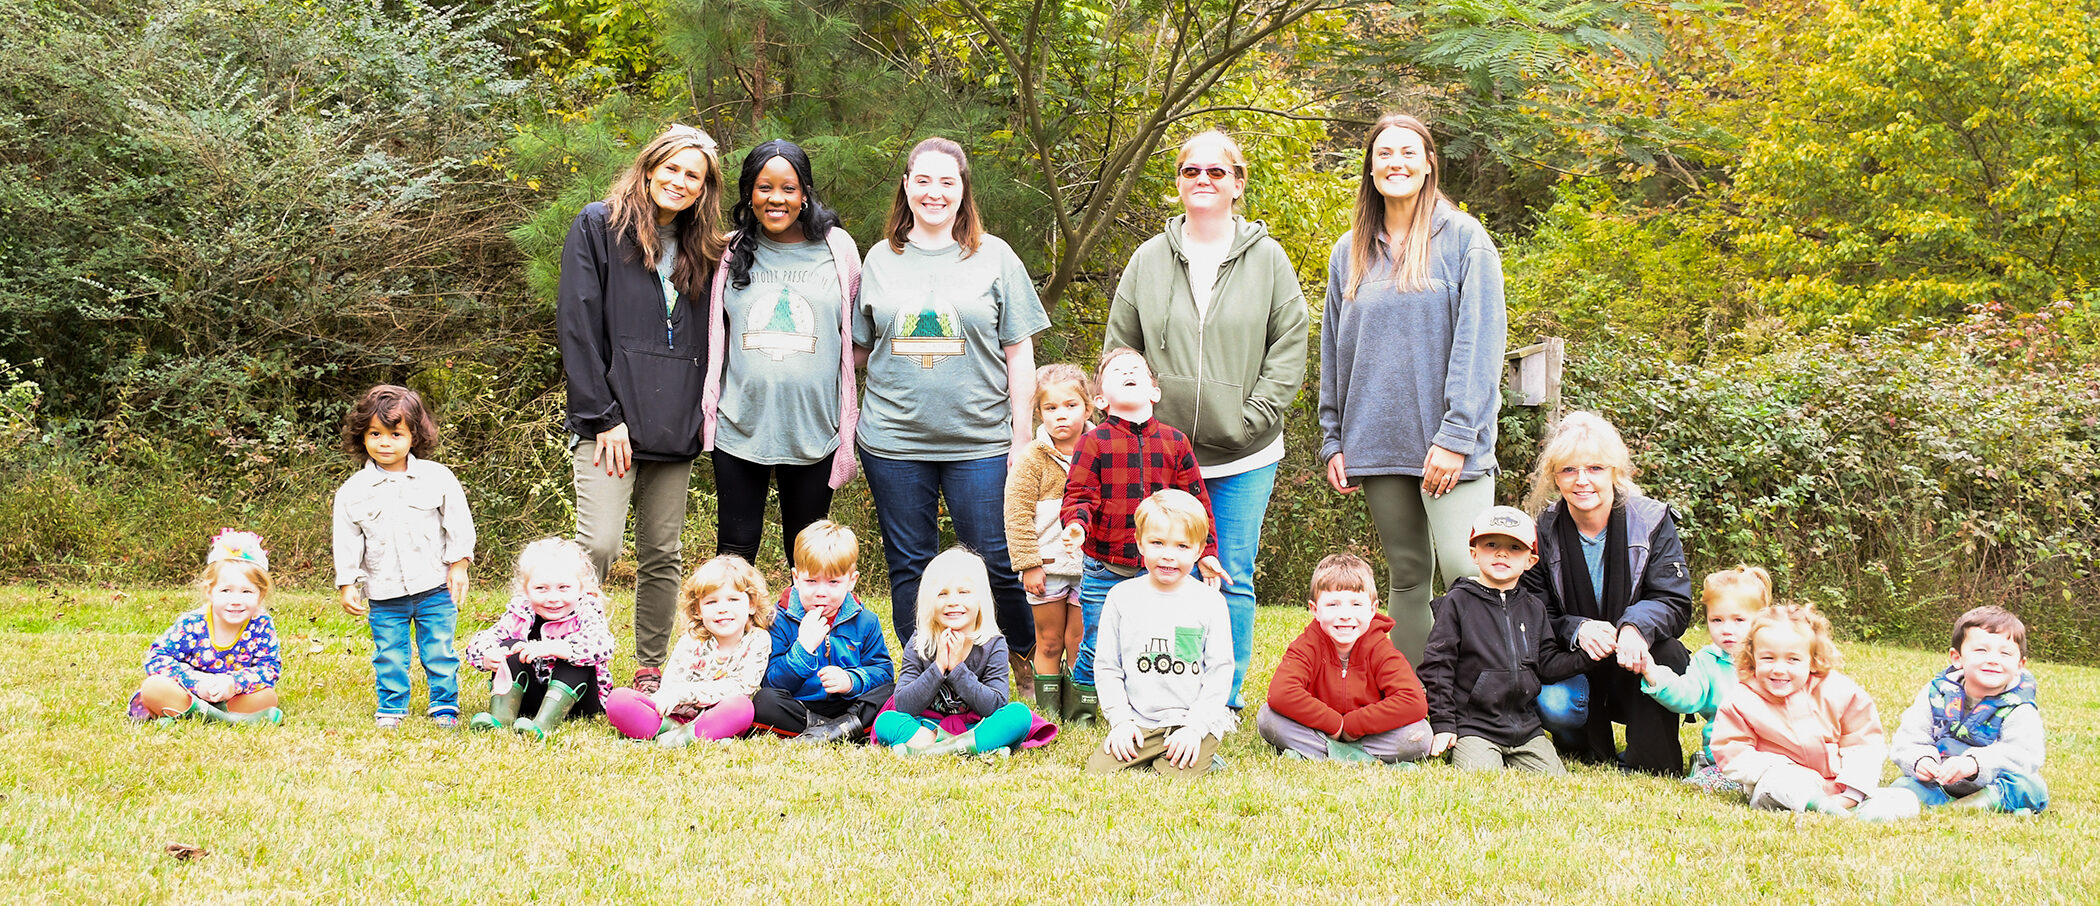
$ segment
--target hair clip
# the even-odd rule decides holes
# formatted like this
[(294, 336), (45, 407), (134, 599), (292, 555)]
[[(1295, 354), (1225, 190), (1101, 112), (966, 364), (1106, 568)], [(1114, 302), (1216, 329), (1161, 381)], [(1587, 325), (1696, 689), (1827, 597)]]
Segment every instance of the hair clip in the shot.
[(254, 564), (265, 571), (269, 569), (268, 552), (263, 548), (261, 537), (256, 533), (224, 528), (213, 540), (207, 559), (207, 565), (229, 560), (236, 560)]

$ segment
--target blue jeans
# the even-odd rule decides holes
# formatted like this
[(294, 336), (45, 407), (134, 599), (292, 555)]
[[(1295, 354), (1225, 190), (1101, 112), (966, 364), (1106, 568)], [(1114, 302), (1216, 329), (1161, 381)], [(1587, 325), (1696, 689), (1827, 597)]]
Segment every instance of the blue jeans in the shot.
[(1898, 777), (1889, 787), (1913, 793), (1925, 808), (1938, 808), (1955, 802), (1964, 796), (1983, 791), (1989, 791), (1993, 810), (2010, 812), (2022, 810), (2039, 812), (2047, 808), (2048, 796), (2046, 786), (2038, 775), (2028, 775), (2003, 771), (1988, 785), (1975, 785), (1972, 778), (1952, 793), (1939, 784), (1921, 782), (1907, 775)]
[(1219, 561), (1231, 580), (1221, 588), (1226, 601), (1233, 640), (1235, 668), (1229, 703), (1234, 708), (1242, 707), (1241, 687), (1254, 657), (1254, 632), (1257, 601), (1254, 593), (1253, 578), (1263, 522), (1275, 482), (1277, 463), (1239, 474), (1204, 481), (1216, 527)]
[(1544, 686), (1536, 698), (1536, 703), (1544, 728), (1562, 740), (1580, 739), (1587, 723), (1590, 693), (1588, 675), (1578, 675), (1560, 682)]
[(940, 550), (939, 503), (945, 498), (959, 543), (983, 558), (988, 571), (998, 626), (1013, 654), (1025, 656), (1033, 650), (1035, 638), (1033, 614), (1007, 552), (1004, 519), (1004, 487), (1007, 475), (1006, 454), (975, 460), (931, 462), (883, 458), (862, 449), (860, 458), (878, 520), (890, 582), (895, 633), (901, 645), (908, 645), (916, 627), (916, 600), (925, 567)]
[[(1083, 639), (1073, 661), (1071, 678), (1074, 683), (1093, 686), (1096, 636), (1107, 594), (1116, 585), (1132, 577), (1125, 577), (1111, 570), (1095, 558), (1083, 555), (1083, 568), (1079, 596), (1083, 622)], [(1143, 576), (1145, 572), (1141, 571), (1136, 575)]]
[(373, 663), (377, 693), (377, 717), (405, 717), (410, 703), (412, 682), (409, 670), (412, 640), (427, 675), (429, 694), (428, 715), (458, 715), (458, 659), (453, 645), (457, 608), (445, 586), (428, 591), (397, 598), (370, 601), (368, 620), (375, 645)]

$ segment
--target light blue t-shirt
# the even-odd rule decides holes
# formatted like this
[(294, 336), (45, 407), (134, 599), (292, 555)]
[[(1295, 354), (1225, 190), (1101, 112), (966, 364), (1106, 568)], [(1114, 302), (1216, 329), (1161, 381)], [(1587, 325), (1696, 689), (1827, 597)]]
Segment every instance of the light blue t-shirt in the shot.
[(827, 243), (819, 241), (785, 244), (759, 236), (747, 286), (740, 289), (725, 283), (726, 349), (715, 447), (744, 461), (768, 465), (809, 465), (834, 451), (838, 445), (842, 348), (842, 299), (837, 267)]
[(977, 252), (965, 258), (959, 244), (931, 251), (909, 244), (899, 253), (880, 240), (867, 252), (853, 325), (854, 344), (870, 349), (857, 439), (870, 453), (887, 458), (920, 458), (953, 461), (981, 459), (1005, 453), (1013, 444), (1005, 346), (1017, 345), (1050, 325), (1025, 267), (1004, 241), (985, 234)]
[(1593, 537), (1577, 531), (1581, 541), (1582, 551), (1593, 589), (1593, 595), (1600, 608), (1606, 606), (1603, 599), (1604, 577), (1604, 558), (1608, 530)]

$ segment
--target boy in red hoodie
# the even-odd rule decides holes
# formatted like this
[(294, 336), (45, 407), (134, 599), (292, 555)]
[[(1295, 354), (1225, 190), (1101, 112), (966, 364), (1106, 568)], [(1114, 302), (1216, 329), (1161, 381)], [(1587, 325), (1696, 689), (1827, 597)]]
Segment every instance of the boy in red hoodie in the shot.
[(1388, 634), (1394, 620), (1378, 612), (1375, 579), (1369, 564), (1352, 553), (1330, 554), (1316, 566), (1311, 583), (1312, 623), (1289, 645), (1274, 674), (1256, 723), (1259, 734), (1285, 757), (1395, 763), (1416, 761), (1428, 757), (1432, 736), (1424, 689), (1408, 661), (1392, 644)]

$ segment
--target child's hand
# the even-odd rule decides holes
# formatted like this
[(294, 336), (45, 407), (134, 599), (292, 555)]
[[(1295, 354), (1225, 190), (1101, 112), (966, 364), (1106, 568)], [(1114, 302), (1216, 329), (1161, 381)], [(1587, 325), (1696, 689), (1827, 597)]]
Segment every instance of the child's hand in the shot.
[(942, 629), (938, 637), (936, 649), (936, 663), (944, 673), (955, 670), (966, 658), (974, 645), (968, 635), (953, 629)]
[(1580, 649), (1593, 660), (1600, 660), (1614, 653), (1616, 646), (1613, 626), (1603, 621), (1587, 620), (1578, 629), (1575, 640)]
[(499, 670), (505, 662), (510, 652), (499, 650), (484, 654), (475, 664), (482, 669), (493, 672)]
[(1204, 575), (1206, 583), (1213, 588), (1217, 588), (1232, 581), (1231, 577), (1224, 571), (1220, 562), (1215, 555), (1202, 557), (1198, 563), (1199, 571)]
[(1655, 662), (1651, 657), (1646, 670), (1642, 672), (1643, 679), (1652, 685), (1663, 686), (1678, 679), (1678, 675), (1670, 668)]
[(448, 593), (455, 605), (463, 604), (469, 587), (469, 574), (471, 559), (463, 558), (448, 564), (446, 584)]
[(194, 694), (205, 701), (214, 703), (223, 702), (233, 697), (235, 684), (230, 677), (222, 674), (205, 674), (194, 678)]
[(1431, 757), (1441, 756), (1445, 753), (1454, 745), (1457, 738), (1455, 733), (1437, 733), (1433, 738), (1429, 753)]
[(1941, 760), (1933, 756), (1926, 756), (1919, 759), (1913, 766), (1913, 773), (1916, 780), (1926, 783), (1940, 783), (1939, 772), (1942, 766)]
[(796, 643), (811, 655), (818, 653), (830, 629), (829, 622), (819, 614), (806, 614), (799, 626)]
[(1980, 764), (1974, 756), (1963, 755), (1942, 760), (1939, 765), (1937, 782), (1943, 785), (1960, 782), (1977, 776), (1980, 772)]
[(1086, 537), (1085, 527), (1080, 523), (1074, 522), (1067, 525), (1064, 531), (1060, 537), (1060, 541), (1068, 551), (1075, 553), (1080, 552)]
[(1143, 735), (1141, 728), (1134, 722), (1113, 728), (1104, 741), (1103, 750), (1118, 761), (1127, 762), (1135, 758)]
[(1164, 742), (1165, 753), (1170, 763), (1179, 768), (1188, 769), (1195, 767), (1201, 752), (1201, 745), (1205, 735), (1202, 729), (1193, 725), (1185, 725), (1169, 733)]
[(827, 693), (835, 695), (847, 694), (852, 688), (852, 676), (842, 668), (834, 665), (822, 667), (816, 675), (822, 687)]
[(339, 587), (341, 605), (345, 612), (354, 616), (365, 616), (369, 609), (364, 599), (359, 586), (353, 583)]
[(1044, 595), (1046, 587), (1046, 572), (1040, 565), (1022, 571), (1020, 577), (1025, 590), (1030, 594), (1038, 596)]

